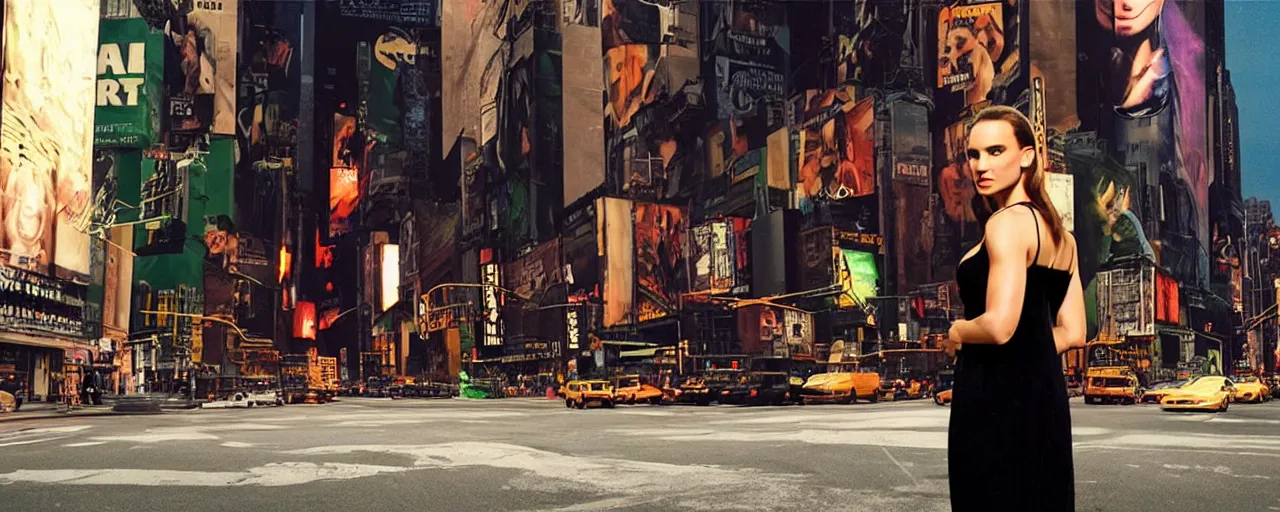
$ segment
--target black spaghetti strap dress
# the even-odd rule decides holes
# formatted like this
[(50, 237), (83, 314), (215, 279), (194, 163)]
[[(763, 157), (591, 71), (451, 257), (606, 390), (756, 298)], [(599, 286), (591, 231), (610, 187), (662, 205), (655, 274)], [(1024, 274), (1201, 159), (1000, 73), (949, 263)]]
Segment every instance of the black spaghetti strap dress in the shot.
[[(948, 441), (948, 463), (951, 503), (954, 511), (1075, 511), (1071, 424), (1067, 390), (1051, 329), (1064, 299), (1073, 274), (1036, 263), (1027, 269), (1025, 297), (1017, 329), (1005, 345), (963, 345), (957, 355)], [(957, 281), (966, 319), (974, 319), (985, 311), (990, 261), (984, 242), (978, 252), (957, 267)], [(1036, 260), (1041, 251), (1038, 219)]]

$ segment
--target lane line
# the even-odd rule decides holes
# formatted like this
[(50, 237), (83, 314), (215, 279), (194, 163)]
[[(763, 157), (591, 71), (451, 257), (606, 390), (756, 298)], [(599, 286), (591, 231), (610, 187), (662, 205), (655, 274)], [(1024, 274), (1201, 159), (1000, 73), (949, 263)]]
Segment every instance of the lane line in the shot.
[(919, 486), (919, 482), (917, 480), (907, 468), (892, 455), (887, 448), (888, 447), (881, 446), (882, 450), (891, 461), (910, 478), (914, 486)]

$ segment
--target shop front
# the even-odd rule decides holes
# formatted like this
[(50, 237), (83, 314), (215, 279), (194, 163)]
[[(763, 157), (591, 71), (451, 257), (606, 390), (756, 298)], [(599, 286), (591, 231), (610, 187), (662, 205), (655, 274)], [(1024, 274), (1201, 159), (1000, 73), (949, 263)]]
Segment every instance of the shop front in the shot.
[(61, 370), (65, 351), (75, 347), (77, 341), (85, 340), (84, 316), (86, 285), (52, 279), (40, 274), (6, 266), (0, 265), (0, 378), (12, 377), (21, 383), (25, 401), (56, 401), (60, 393), (56, 377)]

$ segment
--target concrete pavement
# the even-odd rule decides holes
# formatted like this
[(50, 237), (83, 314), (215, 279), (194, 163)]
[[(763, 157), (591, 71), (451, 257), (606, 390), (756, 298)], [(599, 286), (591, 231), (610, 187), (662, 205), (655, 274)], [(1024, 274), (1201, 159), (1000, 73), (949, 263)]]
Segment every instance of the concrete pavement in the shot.
[[(638, 406), (579, 411), (545, 399), (488, 401), (348, 399), (340, 403), (124, 417), (42, 420), (0, 425), (0, 479), (6, 504), (18, 510), (360, 510), (403, 509), (463, 511), (524, 510), (784, 510), (947, 511), (946, 427), (949, 409), (922, 402), (768, 408)], [(1236, 404), (1225, 414), (1173, 414), (1146, 406), (1073, 406), (1079, 510), (1280, 510), (1280, 402), (1258, 405)]]

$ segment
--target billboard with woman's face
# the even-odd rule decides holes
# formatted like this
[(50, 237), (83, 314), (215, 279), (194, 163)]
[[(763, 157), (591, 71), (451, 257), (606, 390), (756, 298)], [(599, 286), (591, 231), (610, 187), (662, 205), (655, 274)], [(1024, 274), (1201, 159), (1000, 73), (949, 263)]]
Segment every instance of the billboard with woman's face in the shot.
[[(42, 0), (7, 0), (4, 4), (4, 26), (3, 118), (0, 122), (0, 259), (4, 264), (47, 274), (51, 263), (78, 274), (89, 274), (88, 240), (81, 222), (89, 201), (95, 77), (98, 17), (98, 5), (94, 0), (72, 0), (53, 2)], [(55, 254), (55, 224), (62, 228)]]

